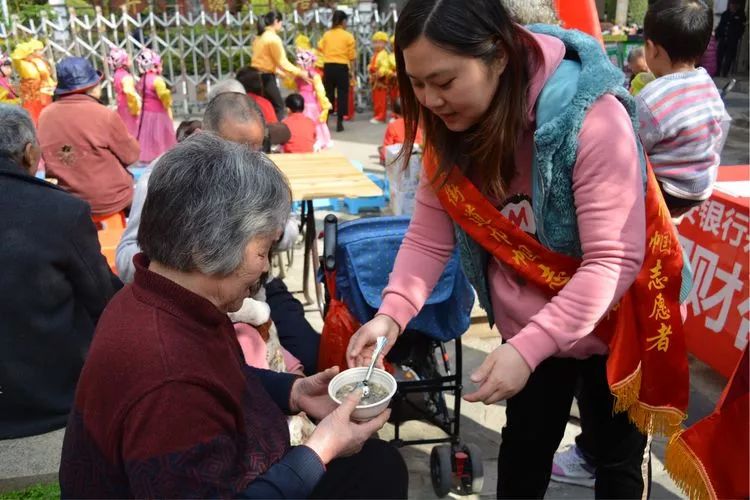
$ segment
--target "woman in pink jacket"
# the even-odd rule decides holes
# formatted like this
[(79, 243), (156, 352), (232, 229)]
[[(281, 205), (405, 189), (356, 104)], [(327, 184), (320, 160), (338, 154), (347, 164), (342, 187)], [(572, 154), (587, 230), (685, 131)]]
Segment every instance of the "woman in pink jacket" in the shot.
[[(634, 131), (632, 102), (621, 84), (622, 74), (607, 62), (598, 42), (584, 34), (539, 24), (528, 30), (513, 22), (500, 0), (410, 0), (397, 20), (395, 52), (406, 129), (405, 154), (411, 151), (419, 122), (426, 144), (425, 166), (411, 224), (395, 262), (378, 314), (352, 337), (346, 356), (351, 367), (369, 362), (376, 337), (388, 336), (390, 348), (425, 302), (457, 245), (461, 248), (462, 264), (492, 322), (496, 322), (504, 341), (470, 377), (476, 387), (464, 396), (467, 401), (490, 404), (507, 399), (507, 414), (498, 461), (498, 497), (543, 497), (548, 485), (553, 455), (562, 439), (579, 375), (584, 380), (578, 404), (596, 434), (596, 497), (636, 498), (648, 493), (647, 438), (639, 428), (648, 432), (679, 424), (688, 386), (673, 387), (680, 398), (665, 405), (665, 414), (649, 414), (639, 395), (627, 404), (619, 399), (618, 386), (608, 385), (608, 360), (622, 368), (623, 352), (604, 331), (612, 327), (610, 315), (627, 327), (616, 330), (640, 359), (626, 385), (646, 373), (659, 367), (649, 356), (668, 350), (680, 382), (686, 382), (686, 364), (676, 311), (679, 288), (680, 246), (667, 218), (658, 219), (667, 245), (657, 267), (671, 278), (658, 312), (674, 335), (671, 351), (667, 332), (642, 348), (634, 343), (641, 339), (622, 310), (634, 311), (629, 293), (649, 293), (641, 268), (654, 258), (647, 250), (646, 198), (644, 191), (645, 168)], [(643, 375), (659, 390), (669, 381)], [(661, 206), (649, 182), (649, 206)], [(639, 321), (648, 320), (651, 303), (645, 316), (637, 311), (630, 315)]]

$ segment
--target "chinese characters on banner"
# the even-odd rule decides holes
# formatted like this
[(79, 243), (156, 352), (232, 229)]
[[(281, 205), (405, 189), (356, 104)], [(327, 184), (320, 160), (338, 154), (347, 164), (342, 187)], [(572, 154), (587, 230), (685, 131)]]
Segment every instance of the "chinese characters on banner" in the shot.
[(689, 212), (678, 226), (680, 240), (693, 272), (693, 287), (687, 301), (687, 316), (685, 327), (689, 351), (710, 365), (724, 376), (730, 376), (748, 341), (748, 332), (750, 328), (750, 299), (748, 295), (748, 282), (750, 241), (748, 209), (748, 200), (729, 196), (716, 191), (710, 200)]

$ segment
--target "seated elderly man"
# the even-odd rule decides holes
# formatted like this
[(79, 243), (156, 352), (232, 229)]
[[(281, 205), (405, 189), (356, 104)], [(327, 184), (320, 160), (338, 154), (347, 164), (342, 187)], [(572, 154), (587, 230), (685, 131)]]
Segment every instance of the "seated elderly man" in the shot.
[(139, 159), (140, 147), (137, 140), (129, 134), (119, 115), (101, 104), (101, 76), (85, 58), (69, 57), (60, 61), (56, 66), (58, 85), (55, 91), (55, 101), (42, 112), (39, 119), (39, 136), (48, 177), (56, 178), (60, 187), (86, 201), (90, 204), (93, 216), (106, 216), (122, 211), (130, 206), (133, 195), (133, 177), (125, 168)]
[[(143, 252), (135, 257), (135, 280), (116, 295), (104, 311), (82, 373), (63, 445), (60, 478), (62, 497), (143, 497), (356, 498), (406, 498), (408, 475), (399, 452), (383, 441), (367, 439), (387, 421), (388, 411), (365, 423), (349, 420), (359, 394), (354, 394), (337, 409), (327, 394), (327, 384), (338, 371), (337, 367), (305, 379), (246, 366), (227, 313), (235, 311), (259, 285), (260, 276), (268, 270), (268, 252), (283, 228), (291, 206), (291, 191), (283, 174), (265, 155), (207, 133), (195, 135), (164, 154), (154, 167), (137, 239)], [(284, 413), (304, 412), (321, 421), (306, 444), (291, 448)]]
[[(271, 309), (271, 316), (276, 326), (282, 345), (304, 365), (306, 375), (316, 373), (320, 336), (305, 319), (303, 305), (291, 295), (282, 280), (276, 278), (265, 284), (266, 300)], [(261, 113), (253, 101), (247, 95), (229, 91), (218, 95), (208, 103), (203, 119), (202, 130), (211, 132), (227, 140), (246, 145), (255, 150), (261, 150), (266, 129)], [(133, 256), (140, 251), (136, 238), (141, 220), (141, 213), (146, 197), (150, 176), (150, 169), (141, 176), (136, 186), (130, 215), (126, 229), (117, 248), (116, 261), (118, 272), (122, 280), (126, 283), (132, 281), (135, 269), (133, 262)], [(299, 233), (294, 220), (288, 220), (283, 236), (276, 246), (276, 251), (283, 251), (291, 247)]]
[(4, 265), (0, 277), (0, 288), (3, 292), (0, 309), (0, 440), (41, 434), (64, 427), (73, 402), (75, 387), (99, 317), (108, 301), (122, 285), (112, 273), (102, 255), (88, 204), (53, 185), (34, 177), (40, 154), (32, 120), (21, 107), (0, 104), (0, 249), (0, 257)]
[[(264, 110), (260, 108), (260, 104), (256, 101), (262, 113), (265, 124), (266, 134), (264, 144), (264, 151), (269, 152), (271, 146), (278, 146), (287, 143), (291, 137), (291, 132), (287, 125), (282, 123), (275, 119), (275, 114), (273, 120), (268, 119)], [(208, 95), (209, 102), (219, 95), (226, 93), (233, 93), (246, 94), (245, 89), (242, 83), (236, 79), (230, 79), (219, 80), (212, 88)]]
[[(244, 144), (255, 150), (261, 150), (265, 132), (264, 125), (260, 114), (244, 96), (230, 91), (220, 94), (210, 101), (199, 129), (212, 132), (224, 139)], [(152, 168), (148, 167), (141, 176), (135, 187), (135, 192), (127, 225), (116, 250), (116, 263), (119, 276), (126, 283), (133, 281), (135, 269), (132, 257), (140, 251), (137, 241), (137, 236), (141, 218), (141, 214), (146, 198)], [(179, 143), (187, 137), (178, 138)]]

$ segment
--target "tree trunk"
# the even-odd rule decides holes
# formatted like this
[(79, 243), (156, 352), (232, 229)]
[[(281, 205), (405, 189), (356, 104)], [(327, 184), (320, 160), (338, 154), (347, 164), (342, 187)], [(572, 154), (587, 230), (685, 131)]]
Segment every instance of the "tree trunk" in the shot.
[(628, 10), (629, 0), (617, 0), (616, 6), (615, 19), (615, 24), (622, 26), (626, 25), (627, 21), (627, 16)]

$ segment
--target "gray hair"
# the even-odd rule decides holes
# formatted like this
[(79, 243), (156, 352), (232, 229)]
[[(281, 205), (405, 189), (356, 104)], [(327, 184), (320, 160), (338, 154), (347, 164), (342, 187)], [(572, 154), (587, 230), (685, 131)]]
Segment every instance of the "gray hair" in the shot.
[(173, 147), (158, 160), (151, 175), (138, 233), (138, 243), (143, 252), (151, 259), (173, 269), (184, 272), (196, 271), (209, 275), (225, 276), (236, 270), (243, 262), (245, 248), (253, 238), (271, 235), (284, 228), (291, 209), (291, 191), (286, 177), (267, 156), (239, 144), (228, 142), (211, 133), (203, 133), (194, 135)]
[(262, 113), (253, 99), (248, 96), (243, 92), (239, 93), (227, 92), (229, 93), (222, 93), (210, 100), (204, 113), (203, 122), (203, 129), (210, 132), (219, 133), (221, 125), (224, 121), (229, 119), (243, 123), (251, 121), (255, 121), (261, 124), (263, 130), (266, 130), (266, 125)]
[(28, 112), (19, 106), (14, 105), (0, 104), (0, 154), (10, 157), (17, 161), (23, 154), (25, 147), (29, 144), (38, 144), (34, 125)]
[(551, 24), (559, 24), (559, 20), (554, 5), (554, 0), (502, 0), (502, 2), (520, 24), (532, 24), (536, 23)]
[(628, 55), (627, 60), (628, 64), (631, 64), (638, 59), (641, 58), (645, 57), (645, 51), (643, 47), (637, 47), (633, 49), (632, 49)]
[(218, 82), (212, 86), (211, 90), (208, 95), (208, 99), (209, 101), (221, 94), (226, 93), (233, 93), (246, 94), (244, 87), (238, 80), (234, 79), (225, 79)]

